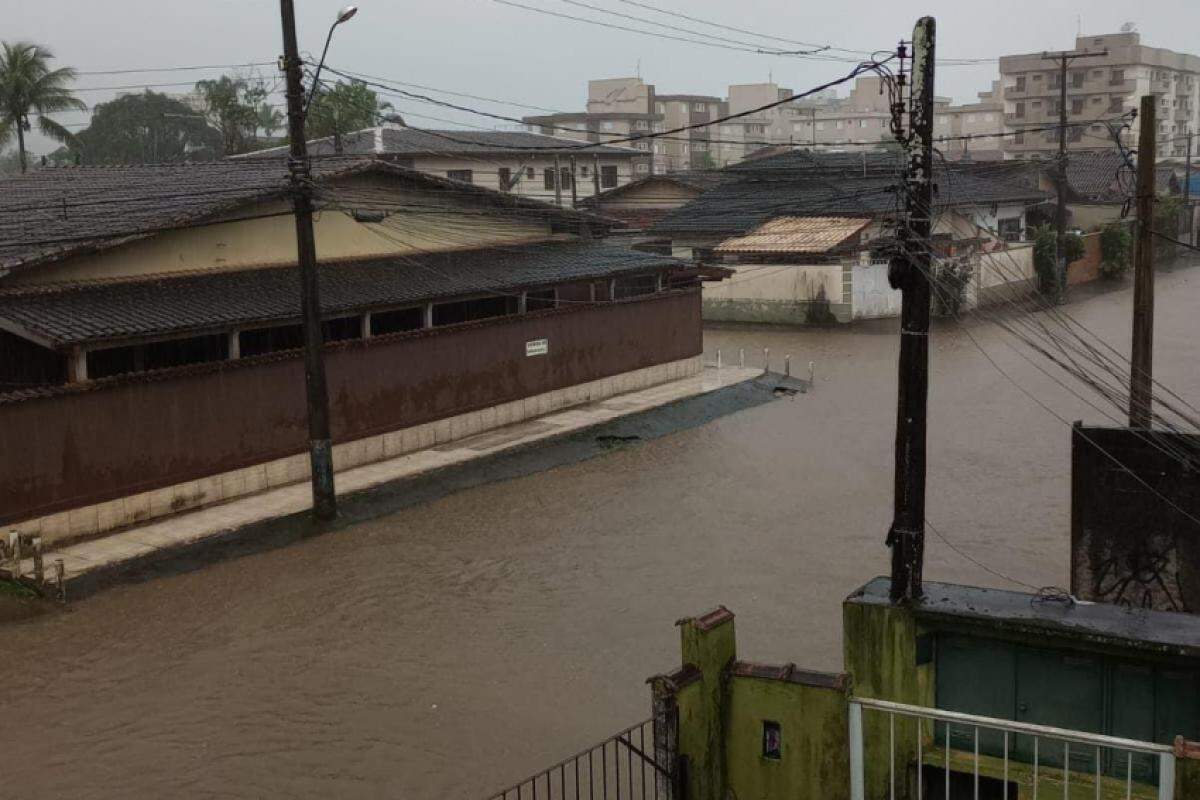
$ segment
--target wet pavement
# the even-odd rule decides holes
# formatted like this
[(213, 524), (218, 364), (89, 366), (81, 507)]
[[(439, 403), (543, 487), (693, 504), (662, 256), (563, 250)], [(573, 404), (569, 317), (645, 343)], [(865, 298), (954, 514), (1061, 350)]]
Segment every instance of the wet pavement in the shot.
[[(896, 324), (891, 322), (825, 330), (711, 329), (705, 334), (709, 358), (769, 347), (777, 369), (788, 352), (796, 365), (816, 361), (815, 391), (759, 405), (648, 441), (611, 442), (608, 453), (471, 487), (315, 538), (102, 592), (56, 615), (0, 629), (4, 793), (26, 797), (479, 797), (649, 715), (645, 677), (678, 663), (675, 619), (724, 603), (738, 614), (739, 644), (746, 657), (830, 670), (840, 666), (840, 599), (888, 567), (884, 536), (890, 519), (895, 402)], [(957, 548), (988, 567), (1034, 586), (1068, 583), (1069, 429), (996, 370), (957, 323), (943, 323), (932, 338), (929, 518)], [(1195, 405), (1200, 393), (1196, 358), (1200, 269), (1159, 275), (1155, 374)], [(1021, 386), (1066, 419), (1104, 420), (1009, 349), (995, 326), (966, 322), (972, 335)], [(1068, 313), (1120, 349), (1128, 351), (1130, 291), (1076, 292)], [(930, 537), (926, 575), (934, 580), (1010, 586)]]

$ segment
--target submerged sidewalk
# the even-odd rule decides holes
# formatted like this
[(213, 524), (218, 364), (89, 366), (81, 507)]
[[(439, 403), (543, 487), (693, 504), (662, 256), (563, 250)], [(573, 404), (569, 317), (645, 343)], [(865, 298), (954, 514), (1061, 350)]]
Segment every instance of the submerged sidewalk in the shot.
[[(762, 375), (761, 369), (733, 367), (708, 368), (700, 374), (566, 409), (415, 452), (337, 472), (336, 485), (341, 497), (489, 456), (591, 428), (627, 416), (752, 380)], [(54, 562), (62, 560), (66, 585), (97, 572), (221, 538), (241, 528), (307, 511), (311, 506), (311, 485), (305, 480), (99, 537), (44, 553), (47, 574), (52, 575)], [(33, 575), (33, 561), (27, 560), (21, 565), (24, 575)]]

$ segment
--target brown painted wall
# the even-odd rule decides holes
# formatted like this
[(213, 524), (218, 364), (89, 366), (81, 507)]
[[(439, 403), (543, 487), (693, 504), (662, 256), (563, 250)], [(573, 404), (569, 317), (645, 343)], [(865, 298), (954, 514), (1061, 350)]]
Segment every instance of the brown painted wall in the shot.
[(1100, 240), (1100, 233), (1089, 233), (1082, 237), (1085, 249), (1083, 258), (1070, 263), (1067, 270), (1068, 280), (1068, 286), (1096, 280), (1100, 277), (1099, 269), (1102, 259)]
[[(122, 378), (0, 405), (0, 524), (102, 501), (302, 452), (306, 444), (302, 359), (294, 353), (166, 371), (138, 378)], [(702, 350), (699, 290), (683, 290), (607, 305), (578, 305), (535, 314), (332, 345), (326, 349), (334, 441), (348, 441), (652, 365), (695, 356)], [(548, 338), (549, 355), (525, 357), (526, 341)]]

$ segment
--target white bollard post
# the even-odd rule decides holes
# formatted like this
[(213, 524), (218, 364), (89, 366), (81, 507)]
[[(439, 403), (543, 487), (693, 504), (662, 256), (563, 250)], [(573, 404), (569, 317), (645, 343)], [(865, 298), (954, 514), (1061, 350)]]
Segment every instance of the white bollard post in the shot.
[(764, 373), (769, 372), (769, 348), (763, 348), (764, 358)]
[(720, 347), (717, 350), (717, 362), (716, 360), (717, 369), (720, 370), (722, 366), (722, 353)]
[(815, 362), (810, 360), (808, 367), (809, 376), (809, 380), (810, 386), (814, 386), (815, 368)]
[(785, 376), (790, 378), (791, 374), (791, 370), (790, 366), (791, 360), (791, 355), (786, 353), (785, 358)]
[(739, 352), (739, 366), (743, 368), (745, 367), (745, 349), (740, 347)]

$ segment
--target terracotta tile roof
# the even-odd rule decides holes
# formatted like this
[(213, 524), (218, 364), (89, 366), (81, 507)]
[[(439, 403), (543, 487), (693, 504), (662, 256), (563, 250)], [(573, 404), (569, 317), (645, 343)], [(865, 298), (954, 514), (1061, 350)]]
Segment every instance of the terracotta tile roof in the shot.
[[(0, 181), (0, 269), (24, 266), (60, 258), (76, 252), (102, 248), (153, 235), (156, 231), (198, 224), (252, 203), (286, 196), (288, 183), (287, 165), (282, 159), (246, 159), (209, 162), (108, 167), (74, 167), (45, 169)], [(581, 220), (585, 215), (532, 200), (423, 173), (372, 157), (315, 158), (312, 175), (319, 182), (371, 171), (393, 174), (417, 186), (452, 191), (459, 197), (467, 195), (494, 206), (528, 209), (532, 213), (564, 220)]]
[(715, 248), (715, 252), (721, 254), (783, 253), (806, 254), (826, 254), (844, 244), (857, 242), (859, 233), (872, 221), (868, 218), (854, 217), (796, 217), (788, 216), (770, 220), (742, 236), (727, 239)]
[[(284, 324), (298, 321), (299, 279), (294, 267), (236, 271), (49, 289), (11, 290), (0, 294), (0, 326), (55, 349), (78, 344), (196, 333), (262, 324)], [(509, 293), (523, 288), (610, 277), (686, 265), (676, 258), (631, 250), (590, 239), (473, 251), (455, 251), (320, 265), (321, 312), (327, 317), (486, 293)]]

